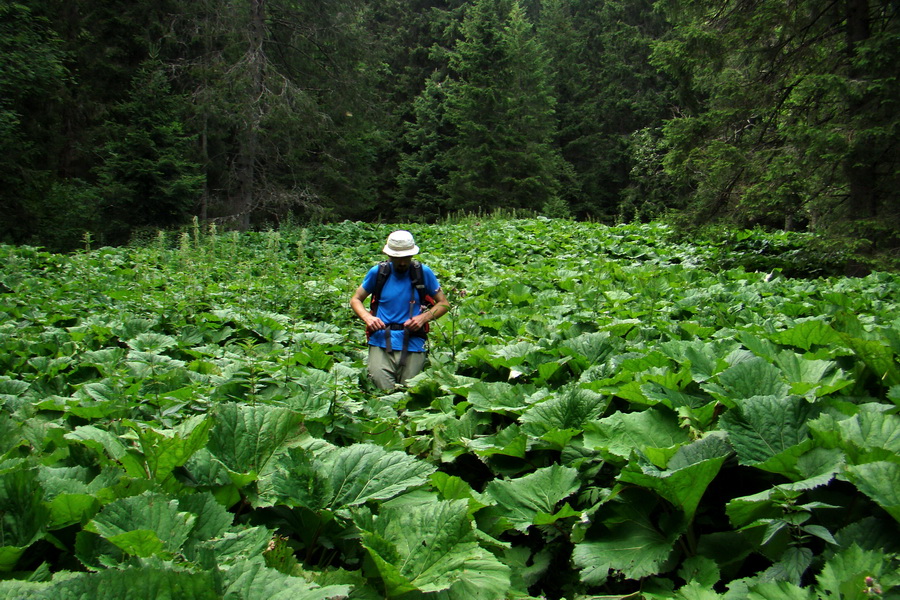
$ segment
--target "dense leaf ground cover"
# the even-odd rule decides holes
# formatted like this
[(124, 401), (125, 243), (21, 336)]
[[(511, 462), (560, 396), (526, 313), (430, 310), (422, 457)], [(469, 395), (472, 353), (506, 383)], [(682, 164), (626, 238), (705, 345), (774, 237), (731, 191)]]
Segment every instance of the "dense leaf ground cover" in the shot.
[(60, 256), (25, 247), (0, 246), (0, 571), (1, 598), (433, 598), (468, 600), (512, 598), (850, 599), (899, 596), (900, 446), (900, 281), (881, 272), (862, 278), (793, 279), (778, 271), (721, 270), (722, 247), (676, 243), (667, 228), (657, 225), (610, 227), (564, 221), (472, 219), (413, 229), (454, 307), (432, 332), (430, 367), (406, 389), (379, 395), (364, 380), (364, 333), (346, 305), (392, 227), (352, 223), (243, 235), (193, 231), (140, 248), (107, 248)]

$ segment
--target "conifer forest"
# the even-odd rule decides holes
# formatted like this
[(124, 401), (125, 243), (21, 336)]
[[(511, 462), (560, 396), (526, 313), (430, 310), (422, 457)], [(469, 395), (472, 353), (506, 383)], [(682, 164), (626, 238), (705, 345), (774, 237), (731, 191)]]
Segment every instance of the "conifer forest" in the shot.
[(341, 220), (431, 222), (452, 214), (514, 209), (525, 214), (590, 220), (608, 224), (664, 220), (687, 227), (726, 226), (815, 232), (864, 253), (892, 252), (898, 246), (898, 131), (900, 16), (893, 0), (148, 0), (141, 2), (66, 0), (1, 1), (0, 10), (0, 241), (66, 251), (81, 246), (85, 235), (103, 244), (121, 244), (199, 220), (241, 230)]

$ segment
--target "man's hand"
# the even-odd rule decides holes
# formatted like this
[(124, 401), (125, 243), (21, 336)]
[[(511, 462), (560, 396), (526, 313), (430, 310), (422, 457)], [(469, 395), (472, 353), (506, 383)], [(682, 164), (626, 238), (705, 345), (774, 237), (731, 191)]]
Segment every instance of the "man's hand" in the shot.
[(431, 320), (427, 313), (422, 313), (407, 320), (404, 324), (404, 328), (405, 328), (413, 332), (417, 332), (423, 329), (426, 323)]
[(377, 331), (382, 330), (386, 327), (384, 323), (381, 319), (377, 317), (372, 316), (366, 319), (366, 333), (371, 334)]

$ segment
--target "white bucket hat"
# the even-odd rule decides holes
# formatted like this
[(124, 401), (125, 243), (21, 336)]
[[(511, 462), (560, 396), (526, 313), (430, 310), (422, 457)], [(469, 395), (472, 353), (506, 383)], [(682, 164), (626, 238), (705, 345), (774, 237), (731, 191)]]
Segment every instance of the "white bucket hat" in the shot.
[(412, 235), (409, 231), (399, 230), (391, 233), (388, 237), (387, 242), (383, 249), (384, 254), (393, 257), (405, 257), (415, 255), (419, 253), (419, 248), (415, 243)]

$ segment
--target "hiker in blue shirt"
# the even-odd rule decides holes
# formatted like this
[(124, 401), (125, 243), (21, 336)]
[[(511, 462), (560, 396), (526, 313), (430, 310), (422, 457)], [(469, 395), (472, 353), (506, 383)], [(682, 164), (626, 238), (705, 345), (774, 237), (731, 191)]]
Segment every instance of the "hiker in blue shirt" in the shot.
[[(372, 267), (350, 300), (350, 305), (358, 317), (365, 322), (369, 346), (368, 363), (369, 376), (378, 388), (387, 390), (403, 383), (423, 370), (425, 362), (425, 345), (429, 322), (438, 318), (449, 310), (449, 304), (433, 271), (412, 258), (420, 251), (409, 231), (399, 230), (390, 233), (383, 251), (390, 259)], [(370, 310), (366, 310), (364, 302), (371, 294)]]

